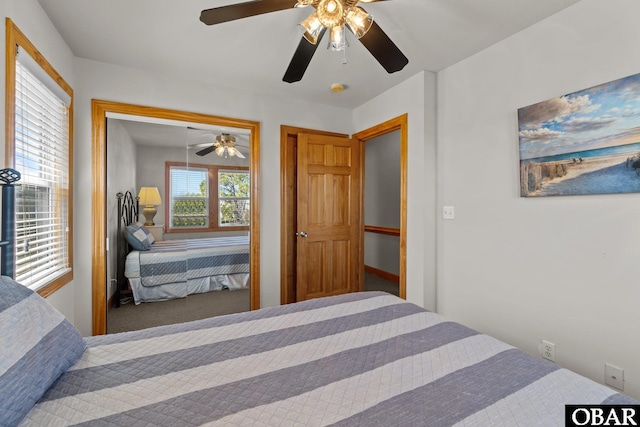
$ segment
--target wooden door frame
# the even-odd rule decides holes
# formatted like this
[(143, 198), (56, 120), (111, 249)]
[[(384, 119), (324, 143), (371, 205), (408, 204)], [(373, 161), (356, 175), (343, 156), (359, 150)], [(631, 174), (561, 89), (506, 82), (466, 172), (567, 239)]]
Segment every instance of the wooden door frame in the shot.
[[(400, 132), (400, 243), (399, 266), (399, 296), (406, 300), (406, 253), (407, 231), (407, 196), (408, 130), (408, 113), (397, 117), (372, 127), (359, 132), (353, 135), (354, 138), (359, 140), (364, 153), (366, 141), (399, 130)], [(364, 229), (360, 237), (362, 238), (361, 245), (361, 257), (362, 259), (360, 264), (362, 277), (364, 277)], [(362, 184), (363, 192), (361, 212), (364, 212), (364, 171), (365, 163), (363, 159), (361, 163)]]
[(107, 304), (106, 279), (106, 232), (107, 218), (106, 207), (107, 169), (106, 134), (107, 114), (113, 113), (223, 126), (250, 130), (250, 197), (251, 215), (250, 238), (250, 306), (252, 310), (260, 308), (260, 209), (259, 205), (260, 149), (260, 122), (214, 116), (197, 113), (92, 99), (92, 237), (93, 241), (92, 258), (92, 325), (93, 335), (101, 335), (106, 333), (106, 310)]
[(281, 273), (281, 305), (295, 302), (295, 263), (291, 261), (290, 255), (295, 253), (296, 249), (295, 245), (296, 219), (296, 175), (297, 155), (296, 145), (290, 143), (290, 138), (297, 137), (298, 133), (303, 133), (342, 137), (348, 138), (347, 134), (316, 130), (285, 125), (281, 125), (280, 152), (281, 196), (281, 236), (280, 249), (281, 257), (280, 261)]
[[(295, 212), (296, 188), (295, 176), (296, 148), (289, 143), (289, 137), (297, 137), (297, 133), (314, 133), (333, 136), (348, 137), (346, 134), (282, 125), (280, 143), (281, 195), (281, 275), (281, 304), (287, 304), (295, 301), (295, 265), (288, 255), (295, 252), (296, 217)], [(401, 298), (406, 299), (406, 264), (407, 208), (408, 120), (407, 113), (357, 133), (353, 137), (361, 142), (360, 146), (362, 155), (366, 141), (400, 129), (400, 196), (401, 200), (400, 215), (399, 294)], [(359, 261), (360, 277), (364, 277), (364, 267), (363, 250), (361, 250), (361, 257)], [(364, 161), (361, 161), (361, 188), (364, 189)], [(361, 232), (361, 248), (364, 248), (364, 230)], [(361, 212), (364, 213), (364, 196), (362, 196)], [(290, 280), (293, 273), (294, 281)]]

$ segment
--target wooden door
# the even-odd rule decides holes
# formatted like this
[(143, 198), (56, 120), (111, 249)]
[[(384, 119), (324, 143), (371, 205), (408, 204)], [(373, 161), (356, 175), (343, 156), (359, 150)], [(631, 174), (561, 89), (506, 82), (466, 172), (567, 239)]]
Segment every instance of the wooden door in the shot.
[(312, 298), (334, 295), (357, 291), (360, 289), (360, 247), (361, 227), (360, 208), (361, 204), (360, 191), (360, 148), (357, 140), (332, 136), (300, 133), (298, 137), (297, 204), (296, 300), (300, 301)]

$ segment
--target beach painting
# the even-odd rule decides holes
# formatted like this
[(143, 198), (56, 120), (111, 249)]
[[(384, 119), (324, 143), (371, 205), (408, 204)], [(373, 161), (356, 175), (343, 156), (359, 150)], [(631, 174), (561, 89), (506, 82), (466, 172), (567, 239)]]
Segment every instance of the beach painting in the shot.
[(640, 192), (640, 73), (631, 76), (518, 109), (521, 197), (627, 193)]

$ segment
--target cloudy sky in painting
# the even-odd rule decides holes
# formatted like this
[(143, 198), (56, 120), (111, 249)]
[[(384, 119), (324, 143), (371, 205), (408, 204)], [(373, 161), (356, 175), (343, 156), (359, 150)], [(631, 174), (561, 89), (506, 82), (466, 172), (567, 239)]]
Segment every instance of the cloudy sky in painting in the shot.
[(518, 110), (520, 150), (521, 159), (526, 159), (581, 151), (640, 142), (640, 73), (625, 78), (539, 103)]

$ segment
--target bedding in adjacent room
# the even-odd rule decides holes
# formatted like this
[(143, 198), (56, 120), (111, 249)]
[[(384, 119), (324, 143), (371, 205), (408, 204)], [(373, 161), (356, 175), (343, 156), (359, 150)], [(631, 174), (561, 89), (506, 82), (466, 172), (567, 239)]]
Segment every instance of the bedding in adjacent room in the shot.
[(191, 294), (227, 289), (235, 290), (248, 288), (250, 267), (249, 258), (249, 240), (247, 236), (181, 240), (157, 241), (146, 251), (131, 251), (127, 256), (125, 262), (125, 275), (130, 281), (135, 303), (163, 300), (184, 297)]

